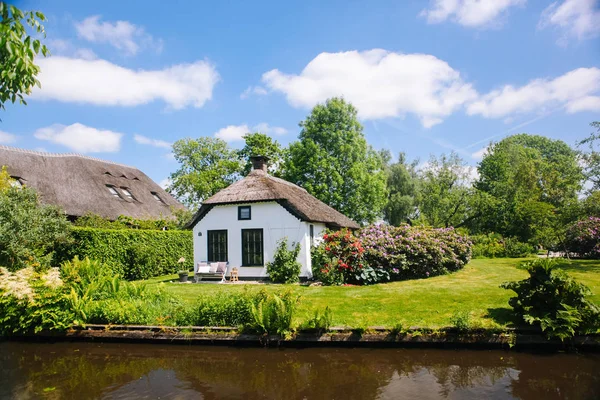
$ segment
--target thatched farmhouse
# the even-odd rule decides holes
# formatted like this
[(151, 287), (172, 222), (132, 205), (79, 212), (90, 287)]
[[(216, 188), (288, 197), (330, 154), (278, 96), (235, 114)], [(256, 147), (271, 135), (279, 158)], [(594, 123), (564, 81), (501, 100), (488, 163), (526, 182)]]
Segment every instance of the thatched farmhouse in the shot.
[(122, 215), (142, 219), (152, 219), (172, 216), (172, 208), (184, 208), (181, 204), (141, 171), (132, 167), (76, 154), (58, 154), (38, 152), (5, 146), (0, 146), (0, 166), (6, 166), (9, 174), (20, 184), (33, 188), (38, 192), (41, 202), (61, 207), (72, 220), (87, 213), (93, 213), (112, 220)]
[(309, 194), (305, 189), (284, 180), (271, 176), (267, 172), (267, 159), (263, 157), (252, 157), (253, 169), (247, 177), (220, 191), (205, 201), (189, 225), (193, 228), (195, 266), (200, 262), (228, 261), (230, 270), (233, 266), (238, 268), (240, 277), (262, 278), (267, 276), (265, 264), (272, 259), (278, 240), (287, 236), (289, 242), (301, 243), (301, 249), (298, 261), (302, 264), (301, 277), (311, 277), (311, 244), (323, 234), (326, 228), (359, 228), (358, 224), (339, 212)]

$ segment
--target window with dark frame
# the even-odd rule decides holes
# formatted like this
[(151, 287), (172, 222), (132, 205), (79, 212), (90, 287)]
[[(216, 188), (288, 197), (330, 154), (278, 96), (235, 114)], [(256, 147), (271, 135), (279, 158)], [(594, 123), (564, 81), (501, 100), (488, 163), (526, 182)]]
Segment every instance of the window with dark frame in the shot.
[(208, 230), (207, 233), (207, 262), (228, 262), (227, 239), (227, 230)]
[(242, 266), (264, 266), (263, 253), (264, 248), (263, 243), (263, 229), (242, 229)]
[(251, 220), (251, 206), (238, 206), (238, 220)]

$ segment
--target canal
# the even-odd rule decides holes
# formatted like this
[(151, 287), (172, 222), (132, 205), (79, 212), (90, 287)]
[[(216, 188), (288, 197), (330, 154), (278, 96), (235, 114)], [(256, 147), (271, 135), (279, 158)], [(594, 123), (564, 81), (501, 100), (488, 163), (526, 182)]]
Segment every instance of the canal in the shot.
[(538, 354), (496, 351), (409, 349), (273, 349), (142, 344), (60, 343), (50, 344), (37, 343), (0, 342), (0, 399), (297, 399), (546, 399), (600, 399), (600, 354)]

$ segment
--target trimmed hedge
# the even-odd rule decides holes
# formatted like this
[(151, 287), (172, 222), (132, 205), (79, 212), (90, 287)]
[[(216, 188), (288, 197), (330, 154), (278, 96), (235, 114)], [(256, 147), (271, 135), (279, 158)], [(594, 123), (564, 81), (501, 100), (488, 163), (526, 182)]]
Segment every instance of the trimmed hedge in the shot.
[[(146, 279), (150, 277), (176, 273), (179, 269), (186, 269), (190, 270), (193, 266), (193, 241), (192, 232), (175, 230), (167, 231), (154, 230), (108, 229), (73, 227), (72, 232), (75, 243), (60, 250), (59, 257), (63, 260), (70, 260), (77, 256), (81, 259), (87, 257), (101, 262), (111, 267), (113, 272), (128, 280)], [(186, 258), (183, 265), (178, 264), (178, 260), (182, 257)]]

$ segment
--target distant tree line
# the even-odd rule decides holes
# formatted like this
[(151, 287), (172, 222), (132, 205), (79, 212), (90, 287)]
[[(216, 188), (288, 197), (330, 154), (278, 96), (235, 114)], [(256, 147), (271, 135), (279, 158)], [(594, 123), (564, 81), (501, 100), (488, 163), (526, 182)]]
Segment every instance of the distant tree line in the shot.
[(590, 124), (595, 131), (572, 147), (562, 141), (523, 133), (510, 136), (490, 145), (477, 167), (471, 167), (456, 153), (433, 156), (426, 162), (409, 161), (404, 153), (399, 153), (396, 161), (388, 150), (377, 151), (367, 143), (355, 108), (343, 99), (333, 98), (314, 107), (309, 116), (299, 124), (301, 129), (298, 139), (286, 148), (264, 133), (257, 132), (244, 135), (245, 147), (236, 151), (218, 138), (205, 137), (178, 140), (173, 147), (175, 158), (181, 165), (171, 176), (170, 191), (190, 207), (197, 207), (202, 201), (250, 172), (249, 156), (266, 154), (270, 159), (270, 173), (301, 186), (311, 194), (362, 224), (383, 220), (392, 225), (407, 224), (461, 228), (473, 234), (494, 232), (523, 241), (551, 247), (559, 243), (566, 225), (585, 216), (600, 216), (600, 158), (598, 146), (600, 142), (600, 121)]

